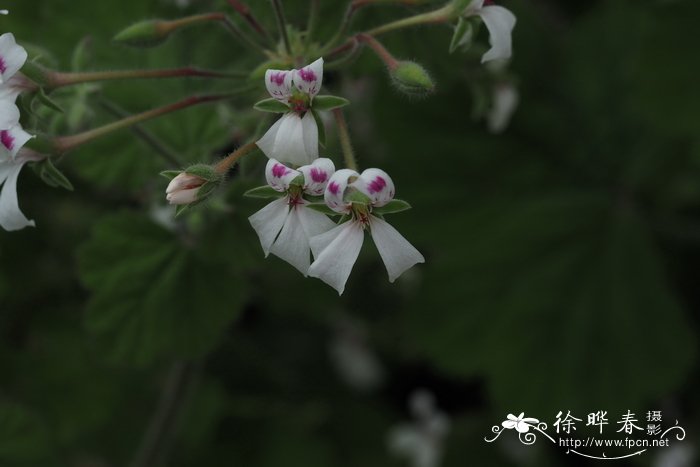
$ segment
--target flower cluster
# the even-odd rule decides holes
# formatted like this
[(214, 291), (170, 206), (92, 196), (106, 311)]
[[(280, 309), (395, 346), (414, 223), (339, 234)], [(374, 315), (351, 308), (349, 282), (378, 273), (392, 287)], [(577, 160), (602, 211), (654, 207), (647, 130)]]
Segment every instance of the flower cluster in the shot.
[(5, 33), (0, 36), (0, 184), (2, 188), (0, 195), (0, 227), (8, 231), (21, 229), (28, 226), (34, 226), (34, 222), (26, 218), (19, 208), (17, 193), (17, 180), (20, 172), (25, 163), (33, 159), (32, 155), (20, 151), (32, 136), (24, 131), (19, 121), (20, 117), (20, 112), (15, 102), (22, 89), (23, 77), (19, 72), (28, 57), (25, 49), (16, 43), (14, 36), (10, 33)]
[[(273, 98), (290, 107), (257, 144), (270, 159), (266, 168), (266, 179), (272, 191), (256, 190), (270, 194), (279, 193), (278, 199), (248, 218), (257, 233), (266, 256), (272, 253), (296, 267), (302, 274), (321, 279), (342, 294), (349, 276), (362, 248), (365, 229), (370, 232), (392, 282), (405, 271), (417, 263), (425, 262), (423, 256), (382, 217), (382, 210), (393, 200), (395, 193), (394, 183), (388, 174), (380, 169), (372, 168), (360, 173), (351, 169), (335, 170), (335, 164), (328, 158), (318, 158), (318, 128), (310, 110), (314, 96), (318, 93), (322, 82), (323, 60), (319, 59), (310, 65), (299, 70), (268, 70), (265, 77), (267, 89)], [(327, 215), (342, 216), (338, 224), (331, 221)], [(296, 169), (282, 163), (300, 165)], [(388, 209), (389, 213), (404, 209)], [(408, 204), (398, 201), (406, 209)]]

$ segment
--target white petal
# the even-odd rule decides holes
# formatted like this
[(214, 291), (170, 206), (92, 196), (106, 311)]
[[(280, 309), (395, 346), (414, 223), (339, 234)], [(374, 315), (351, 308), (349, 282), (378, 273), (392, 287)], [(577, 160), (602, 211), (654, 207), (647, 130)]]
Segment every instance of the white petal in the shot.
[(292, 85), (292, 81), (294, 74), (294, 70), (274, 70), (270, 69), (266, 71), (265, 80), (266, 87), (271, 96), (276, 99), (285, 103), (287, 103), (292, 94), (291, 89)]
[(384, 220), (374, 216), (370, 216), (370, 228), (372, 237), (382, 259), (386, 267), (389, 277), (389, 281), (392, 282), (404, 272), (415, 264), (425, 262), (423, 255), (417, 250), (394, 228)]
[(262, 209), (249, 217), (249, 221), (259, 237), (264, 252), (266, 257), (269, 255), (271, 247), (284, 224), (289, 211), (288, 198), (284, 197), (270, 203)]
[(298, 70), (294, 70), (294, 85), (302, 92), (312, 97), (313, 97), (319, 93), (322, 83), (324, 58), (319, 58), (318, 60)]
[(310, 252), (309, 239), (301, 223), (299, 213), (300, 209), (299, 205), (291, 208), (289, 214), (286, 218), (284, 225), (278, 237), (270, 248), (270, 252), (286, 261), (297, 269), (306, 277), (310, 264)]
[(0, 184), (2, 184), (2, 188), (0, 192), (0, 227), (8, 231), (19, 230), (28, 226), (35, 226), (34, 220), (28, 220), (19, 209), (17, 193), (17, 182), (18, 176), (26, 160), (19, 161), (7, 160), (0, 163)]
[(261, 151), (270, 159), (276, 159), (276, 155), (274, 153), (274, 149), (276, 138), (283, 121), (283, 118), (280, 118), (272, 125), (261, 139), (256, 142), (256, 144)]
[(284, 192), (289, 189), (290, 183), (301, 174), (299, 171), (289, 168), (275, 159), (271, 158), (266, 165), (265, 173), (268, 184), (277, 191)]
[(363, 171), (358, 180), (352, 184), (359, 190), (371, 198), (373, 205), (379, 207), (383, 206), (393, 199), (395, 194), (395, 187), (393, 182), (387, 173), (380, 169), (372, 168)]
[[(302, 119), (295, 113), (291, 112), (284, 115), (275, 123), (261, 140), (257, 142), (258, 147), (271, 159), (276, 159), (280, 162), (287, 163), (299, 166), (307, 164), (312, 160), (307, 153), (304, 137), (304, 127), (302, 123)], [(316, 147), (316, 155), (318, 150)]]
[(360, 252), (364, 239), (364, 232), (361, 225), (356, 222), (346, 222), (323, 234), (310, 238), (310, 244), (316, 258), (309, 269), (308, 275), (320, 279), (338, 291), (339, 295), (343, 293), (348, 278)]
[(343, 213), (349, 212), (350, 203), (345, 203), (344, 196), (350, 177), (359, 177), (359, 175), (356, 171), (349, 169), (342, 169), (335, 172), (328, 182), (328, 184), (324, 193), (324, 199), (327, 205), (336, 212)]
[(309, 164), (318, 158), (319, 154), (318, 149), (318, 127), (316, 121), (311, 112), (306, 112), (302, 119), (303, 135), (304, 144), (306, 152), (306, 160), (303, 164)]
[[(15, 105), (14, 100), (6, 99), (0, 99), (0, 129), (7, 129), (18, 124), (20, 116), (19, 108)], [(5, 85), (0, 85), (1, 88)]]
[(492, 47), (482, 56), (482, 63), (490, 60), (505, 59), (510, 58), (512, 51), (512, 31), (516, 23), (516, 18), (514, 14), (505, 8), (497, 5), (490, 5), (482, 8), (476, 12), (483, 20), (490, 34), (490, 43)]
[(10, 79), (24, 64), (27, 58), (27, 53), (25, 49), (17, 44), (12, 33), (5, 33), (0, 36), (0, 75), (2, 79), (0, 82), (4, 82)]
[(167, 194), (165, 199), (172, 205), (183, 205), (192, 203), (196, 201), (198, 193), (200, 188), (199, 187), (195, 188), (175, 191)]
[(0, 101), (9, 101), (10, 104), (13, 104), (24, 89), (30, 86), (27, 82), (28, 79), (19, 72), (8, 80), (0, 84)]
[(33, 136), (22, 129), (21, 125), (18, 124), (4, 130), (0, 130), (0, 154), (9, 154), (13, 159), (19, 151)]
[(187, 189), (196, 188), (200, 187), (204, 183), (203, 179), (197, 176), (183, 172), (172, 179), (166, 188), (166, 194)]
[(492, 133), (500, 133), (507, 127), (512, 115), (516, 109), (519, 101), (519, 94), (515, 86), (509, 83), (502, 83), (495, 86), (492, 105), (487, 115), (487, 122), (489, 129)]
[(312, 163), (299, 168), (299, 171), (304, 174), (305, 181), (304, 190), (307, 194), (318, 196), (322, 195), (330, 178), (335, 171), (334, 163), (329, 158), (319, 158)]
[(334, 228), (336, 225), (329, 217), (315, 210), (307, 208), (302, 205), (298, 205), (297, 208), (299, 219), (308, 238), (316, 236), (326, 232)]

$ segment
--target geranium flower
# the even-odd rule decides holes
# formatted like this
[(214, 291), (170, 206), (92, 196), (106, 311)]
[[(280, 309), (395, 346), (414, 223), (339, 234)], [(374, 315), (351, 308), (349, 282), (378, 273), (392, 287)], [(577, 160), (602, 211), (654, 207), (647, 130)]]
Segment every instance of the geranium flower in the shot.
[(344, 169), (337, 171), (329, 181), (324, 196), (327, 206), (339, 213), (350, 216), (350, 220), (339, 225), (327, 232), (312, 237), (310, 243), (315, 259), (309, 270), (309, 275), (321, 279), (342, 294), (351, 271), (356, 261), (364, 241), (364, 231), (368, 228), (385, 266), (391, 283), (411, 266), (425, 261), (423, 256), (395, 229), (382, 218), (372, 214), (373, 209), (384, 206), (394, 198), (395, 190), (393, 182), (387, 173), (379, 169), (374, 168), (365, 170), (360, 176), (355, 170)]
[(516, 23), (516, 17), (512, 12), (501, 6), (497, 5), (491, 0), (473, 0), (464, 11), (462, 15), (465, 19), (470, 17), (477, 16), (481, 17), (489, 32), (491, 48), (482, 56), (482, 63), (493, 60), (504, 59), (508, 59), (512, 54), (512, 31)]
[(17, 44), (12, 33), (0, 34), (0, 129), (5, 130), (18, 124), (20, 116), (19, 110), (15, 104), (15, 100), (21, 91), (18, 79), (15, 75), (24, 64), (27, 58), (27, 53), (25, 49)]
[(267, 132), (256, 144), (268, 158), (298, 166), (309, 164), (318, 158), (318, 127), (310, 109), (314, 98), (318, 93), (321, 87), (323, 75), (323, 59), (320, 58), (311, 64), (298, 70), (267, 70), (265, 77), (265, 83), (268, 91), (272, 97), (289, 106), (290, 111), (284, 114)]
[[(23, 130), (14, 128), (11, 133), (6, 130), (0, 131), (0, 137), (2, 141), (0, 145), (0, 183), (2, 187), (0, 193), (0, 227), (8, 231), (19, 230), (28, 226), (35, 226), (34, 221), (26, 218), (19, 208), (17, 192), (17, 179), (22, 168), (27, 162), (40, 159), (35, 155), (27, 151), (18, 152), (30, 137)], [(8, 142), (11, 147), (7, 147)]]
[(323, 193), (327, 183), (335, 169), (333, 162), (326, 158), (319, 158), (309, 165), (303, 166), (296, 170), (290, 168), (275, 159), (270, 159), (266, 167), (266, 178), (270, 187), (284, 195), (248, 218), (258, 236), (266, 257), (272, 253), (291, 264), (306, 276), (310, 265), (310, 251), (309, 238), (332, 229), (335, 224), (325, 215), (306, 206), (310, 203), (304, 196), (317, 196)]
[(539, 420), (534, 418), (524, 418), (524, 412), (519, 414), (517, 417), (512, 414), (507, 414), (507, 420), (502, 422), (502, 426), (507, 429), (515, 429), (520, 433), (526, 433), (529, 431), (530, 427), (539, 423)]

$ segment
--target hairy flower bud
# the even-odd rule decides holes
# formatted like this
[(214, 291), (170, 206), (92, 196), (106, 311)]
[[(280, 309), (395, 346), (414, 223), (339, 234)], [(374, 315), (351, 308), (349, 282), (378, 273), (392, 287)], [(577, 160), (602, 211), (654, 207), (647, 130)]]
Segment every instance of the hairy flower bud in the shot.
[(136, 23), (124, 29), (115, 36), (113, 40), (127, 45), (139, 47), (152, 47), (160, 44), (165, 41), (176, 28), (171, 21), (157, 20), (147, 20)]
[(395, 85), (400, 91), (410, 95), (417, 95), (421, 96), (434, 92), (435, 86), (433, 81), (426, 70), (420, 65), (411, 61), (401, 61), (391, 72), (391, 77)]
[(172, 179), (166, 189), (166, 199), (172, 204), (180, 205), (193, 203), (198, 200), (198, 193), (202, 185), (208, 182), (205, 180), (195, 175), (193, 175), (183, 172)]

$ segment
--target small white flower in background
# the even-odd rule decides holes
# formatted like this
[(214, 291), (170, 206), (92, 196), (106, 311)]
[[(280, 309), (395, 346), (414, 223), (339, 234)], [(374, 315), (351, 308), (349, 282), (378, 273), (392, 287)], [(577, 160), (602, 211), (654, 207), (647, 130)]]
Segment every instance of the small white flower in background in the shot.
[(329, 348), (330, 357), (334, 367), (343, 381), (351, 387), (359, 391), (369, 391), (375, 389), (382, 383), (384, 376), (384, 371), (379, 360), (370, 346), (364, 329), (356, 323), (346, 318), (337, 323), (337, 330)]
[(413, 423), (400, 425), (391, 430), (388, 442), (390, 451), (395, 455), (406, 459), (414, 467), (438, 467), (442, 459), (444, 441), (449, 431), (449, 420), (447, 416), (436, 408), (433, 394), (424, 390), (420, 390), (413, 393), (410, 400), (411, 413), (415, 420)]
[[(322, 234), (312, 237), (310, 243), (315, 259), (309, 270), (309, 276), (319, 278), (342, 294), (346, 283), (364, 242), (364, 230), (368, 228), (388, 272), (391, 283), (405, 271), (414, 265), (425, 261), (423, 256), (395, 229), (384, 220), (372, 214), (373, 208), (384, 206), (394, 198), (395, 191), (393, 182), (386, 172), (375, 168), (365, 170), (361, 175), (351, 169), (343, 169), (336, 172), (328, 183), (324, 196), (326, 204), (336, 212), (350, 216), (349, 220)], [(356, 192), (368, 198), (369, 204), (365, 205), (353, 203), (351, 198)]]
[(290, 107), (290, 112), (285, 113), (267, 132), (256, 144), (268, 158), (299, 166), (309, 164), (318, 158), (318, 127), (312, 113), (309, 109), (314, 98), (320, 90), (323, 76), (323, 59), (320, 58), (311, 64), (298, 70), (267, 70), (265, 77), (265, 82), (268, 92), (274, 98)]
[(502, 82), (494, 84), (491, 106), (486, 116), (487, 126), (491, 132), (497, 134), (503, 132), (507, 127), (510, 122), (512, 116), (517, 108), (519, 101), (519, 94), (517, 89), (511, 82)]
[(16, 43), (13, 33), (5, 33), (0, 36), (0, 83), (4, 83), (17, 73), (24, 64), (27, 58), (27, 53), (25, 49)]
[(534, 418), (525, 418), (524, 413), (520, 413), (517, 417), (512, 414), (507, 414), (507, 420), (502, 422), (502, 426), (507, 429), (515, 429), (520, 433), (527, 433), (531, 426), (536, 426), (539, 422), (539, 420)]
[(327, 183), (335, 169), (333, 162), (326, 158), (319, 158), (309, 165), (303, 166), (296, 170), (290, 168), (274, 159), (269, 160), (266, 167), (266, 178), (271, 188), (286, 195), (269, 204), (261, 210), (249, 217), (249, 221), (258, 235), (266, 257), (271, 253), (288, 262), (306, 276), (309, 268), (311, 251), (308, 240), (312, 237), (332, 229), (335, 224), (326, 215), (305, 206), (309, 203), (303, 195), (318, 196), (324, 192)]
[(183, 172), (178, 175), (171, 180), (166, 189), (166, 199), (172, 205), (183, 205), (190, 204), (198, 200), (199, 189), (207, 182), (203, 178)]
[[(17, 152), (13, 155), (11, 151), (7, 150), (4, 143), (0, 147), (0, 184), (2, 187), (0, 193), (0, 225), (4, 230), (11, 231), (19, 230), (29, 226), (35, 226), (34, 221), (26, 218), (19, 208), (17, 192), (17, 180), (22, 167), (28, 162), (42, 159), (41, 157), (29, 151), (25, 151)], [(5, 135), (7, 130), (2, 130), (0, 135)], [(17, 151), (19, 151), (19, 143), (16, 144)]]
[(480, 16), (489, 31), (491, 48), (482, 56), (482, 63), (493, 60), (506, 59), (510, 58), (512, 54), (512, 31), (516, 23), (516, 17), (512, 12), (501, 6), (497, 5), (491, 0), (473, 0), (461, 15), (465, 18), (476, 16)]
[(695, 462), (696, 454), (694, 447), (684, 444), (675, 444), (665, 449), (661, 450), (654, 460), (653, 463), (653, 467), (689, 467), (697, 465)]

